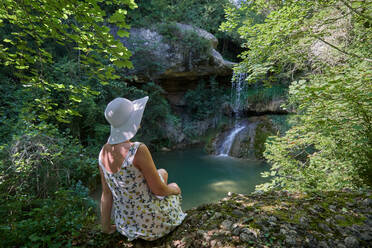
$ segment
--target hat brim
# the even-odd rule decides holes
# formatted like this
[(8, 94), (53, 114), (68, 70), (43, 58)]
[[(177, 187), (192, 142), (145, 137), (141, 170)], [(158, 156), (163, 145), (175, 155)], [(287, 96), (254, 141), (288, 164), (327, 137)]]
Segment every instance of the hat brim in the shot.
[(132, 101), (133, 105), (133, 111), (130, 118), (127, 122), (122, 125), (118, 127), (113, 127), (111, 124), (111, 129), (110, 136), (108, 140), (108, 144), (117, 144), (128, 140), (134, 137), (138, 130), (142, 119), (144, 110), (147, 102), (149, 98), (147, 95), (146, 97)]

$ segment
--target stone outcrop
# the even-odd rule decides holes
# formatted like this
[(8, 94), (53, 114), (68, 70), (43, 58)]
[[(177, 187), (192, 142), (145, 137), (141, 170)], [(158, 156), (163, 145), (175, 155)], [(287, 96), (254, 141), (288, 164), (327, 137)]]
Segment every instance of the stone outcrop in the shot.
[[(185, 93), (190, 89), (194, 89), (198, 84), (200, 79), (209, 80), (210, 76), (214, 76), (219, 83), (229, 83), (233, 72), (232, 67), (236, 64), (223, 59), (220, 53), (216, 50), (218, 42), (217, 38), (212, 34), (202, 29), (185, 24), (178, 23), (174, 24), (164, 24), (155, 24), (153, 28), (131, 28), (129, 37), (121, 38), (117, 36), (132, 53), (131, 61), (133, 62), (134, 68), (130, 70), (126, 69), (123, 73), (137, 83), (141, 83), (153, 81), (161, 85), (165, 91), (167, 99), (172, 106), (184, 106), (185, 103), (183, 99)], [(112, 34), (116, 34), (117, 28), (111, 26)], [(161, 31), (162, 25), (169, 29), (166, 31)], [(193, 41), (192, 47), (188, 44), (189, 40)], [(206, 49), (205, 42), (198, 42), (207, 40)]]
[[(232, 143), (230, 151), (229, 156), (240, 158), (249, 159), (263, 159), (264, 144), (267, 137), (276, 133), (276, 129), (267, 116), (255, 116), (240, 121), (237, 124), (238, 127), (245, 126), (235, 137)], [(235, 127), (230, 128), (226, 127), (209, 142), (206, 146), (208, 153), (217, 155), (219, 152), (227, 136), (232, 132)]]
[(261, 114), (264, 113), (269, 113), (282, 114), (290, 112), (280, 106), (285, 103), (285, 99), (272, 99), (271, 101), (267, 102), (250, 102), (249, 99), (243, 107), (242, 112), (249, 113)]
[(372, 240), (372, 191), (353, 191), (345, 190), (336, 192), (292, 193), (285, 191), (277, 191), (265, 192), (257, 191), (249, 195), (229, 193), (227, 197), (216, 203), (208, 204), (186, 211), (188, 215), (182, 224), (169, 234), (161, 239), (151, 242), (140, 240), (128, 242), (126, 238), (118, 233), (111, 235), (101, 234), (96, 228), (87, 232), (82, 231), (75, 241), (75, 245), (82, 246), (87, 244), (93, 247), (130, 247), (145, 248), (149, 247), (168, 248), (215, 248), (228, 247), (232, 248), (257, 247), (335, 247), (343, 248), (360, 247), (370, 247)]
[[(174, 28), (178, 29), (177, 34), (181, 36), (176, 39), (180, 42), (175, 44), (171, 42), (157, 31), (157, 28), (150, 29), (144, 28), (134, 28), (130, 29), (130, 34), (129, 38), (119, 38), (133, 54), (132, 59), (135, 65), (135, 69), (131, 72), (136, 76), (135, 80), (139, 82), (156, 79), (160, 80), (171, 79), (188, 79), (192, 80), (198, 78), (211, 75), (218, 76), (227, 76), (232, 75), (232, 68), (234, 63), (224, 60), (221, 55), (216, 49), (218, 42), (217, 38), (210, 33), (202, 29), (185, 24), (177, 23)], [(188, 32), (194, 32), (200, 39), (204, 39), (208, 41), (210, 46), (207, 56), (203, 56), (201, 60), (192, 60), (197, 54), (190, 55), (190, 51), (187, 51), (186, 46), (182, 45), (183, 35), (187, 35)], [(203, 51), (197, 51), (195, 52), (203, 53)], [(116, 31), (113, 28), (113, 33)]]

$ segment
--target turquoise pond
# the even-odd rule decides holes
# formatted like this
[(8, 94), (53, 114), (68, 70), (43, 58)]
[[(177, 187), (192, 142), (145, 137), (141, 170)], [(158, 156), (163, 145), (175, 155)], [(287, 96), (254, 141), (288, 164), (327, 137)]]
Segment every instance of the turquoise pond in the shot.
[(256, 185), (266, 182), (268, 178), (261, 178), (260, 173), (264, 171), (269, 170), (269, 166), (264, 162), (244, 160), (228, 157), (213, 156), (206, 154), (200, 147), (183, 151), (177, 151), (157, 153), (153, 154), (153, 158), (157, 167), (166, 169), (169, 175), (168, 182), (176, 182), (180, 187), (182, 191), (183, 203), (183, 209), (186, 210), (204, 203), (215, 202), (226, 196), (228, 192), (243, 193), (249, 193), (254, 191)]
[[(243, 193), (249, 193), (254, 191), (256, 185), (266, 182), (269, 179), (260, 177), (260, 173), (270, 169), (266, 163), (258, 161), (243, 160), (227, 157), (212, 156), (207, 154), (200, 148), (192, 148), (181, 151), (159, 152), (152, 155), (157, 168), (163, 168), (167, 170), (169, 175), (168, 182), (175, 182), (181, 187), (183, 200), (182, 205), (184, 210), (206, 203), (215, 202), (226, 196), (228, 192)], [(100, 197), (100, 192), (95, 192), (93, 197), (98, 201)]]

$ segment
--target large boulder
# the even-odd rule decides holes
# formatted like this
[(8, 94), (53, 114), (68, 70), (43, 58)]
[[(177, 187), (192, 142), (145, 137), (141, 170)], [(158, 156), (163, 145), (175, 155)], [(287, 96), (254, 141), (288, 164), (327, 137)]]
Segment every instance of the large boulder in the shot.
[[(174, 24), (159, 24), (151, 28), (132, 28), (130, 31), (130, 36), (122, 38), (118, 37), (133, 54), (131, 59), (135, 68), (128, 73), (135, 75), (134, 80), (138, 82), (144, 82), (148, 80), (187, 79), (194, 80), (198, 78), (212, 75), (217, 76), (227, 76), (232, 75), (232, 68), (234, 63), (224, 60), (220, 53), (216, 49), (218, 41), (214, 35), (202, 29), (185, 24), (178, 23)], [(116, 28), (112, 28), (112, 32), (116, 34)]]
[(258, 102), (252, 102), (248, 99), (243, 107), (242, 111), (248, 114), (251, 113), (259, 114), (266, 113), (284, 114), (285, 113), (292, 112), (285, 109), (281, 106), (286, 103), (286, 101), (283, 97), (282, 99), (272, 99), (269, 101), (262, 102), (256, 101)]

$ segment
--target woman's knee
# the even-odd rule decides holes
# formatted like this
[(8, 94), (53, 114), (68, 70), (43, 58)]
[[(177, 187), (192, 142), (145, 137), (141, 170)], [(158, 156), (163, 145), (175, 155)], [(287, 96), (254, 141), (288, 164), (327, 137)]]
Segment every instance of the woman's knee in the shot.
[(158, 171), (162, 176), (165, 182), (167, 182), (168, 176), (168, 172), (164, 169), (160, 168), (162, 169), (158, 169)]

